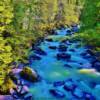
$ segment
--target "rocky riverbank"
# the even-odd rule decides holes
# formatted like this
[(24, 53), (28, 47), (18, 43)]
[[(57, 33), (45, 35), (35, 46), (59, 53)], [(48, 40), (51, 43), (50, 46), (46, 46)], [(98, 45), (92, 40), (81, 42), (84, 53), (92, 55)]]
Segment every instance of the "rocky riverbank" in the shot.
[(53, 35), (49, 35), (43, 39), (39, 41), (36, 45), (32, 45), (29, 56), (28, 58), (29, 62), (27, 65), (19, 64), (19, 66), (12, 69), (9, 75), (10, 78), (13, 82), (15, 86), (16, 87), (10, 88), (9, 94), (10, 92), (9, 96), (0, 96), (0, 100), (33, 100), (42, 99), (44, 100), (50, 98), (48, 99), (56, 100), (60, 99), (75, 100), (98, 100), (100, 99), (99, 95), (100, 95), (98, 91), (100, 90), (100, 62), (98, 58), (97, 60), (97, 55), (92, 52), (92, 48), (91, 47), (82, 45), (82, 41), (79, 39), (71, 39), (70, 41), (69, 37), (72, 37), (75, 32), (78, 32), (78, 28), (74, 26), (73, 25), (72, 29), (68, 28), (64, 28), (57, 30), (53, 31)]

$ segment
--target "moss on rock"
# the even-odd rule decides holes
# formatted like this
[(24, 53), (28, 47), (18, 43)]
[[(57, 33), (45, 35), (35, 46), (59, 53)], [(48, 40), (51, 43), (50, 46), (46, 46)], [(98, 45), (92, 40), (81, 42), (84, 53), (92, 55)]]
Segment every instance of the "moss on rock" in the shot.
[(20, 72), (20, 76), (25, 79), (32, 82), (37, 81), (37, 73), (35, 71), (28, 67), (24, 67), (26, 68), (22, 68), (24, 69)]

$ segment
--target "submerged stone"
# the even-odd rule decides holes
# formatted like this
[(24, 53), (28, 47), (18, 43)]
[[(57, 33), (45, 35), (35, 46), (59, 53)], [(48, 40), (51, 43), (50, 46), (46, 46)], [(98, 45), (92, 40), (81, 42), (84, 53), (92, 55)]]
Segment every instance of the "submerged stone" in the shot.
[(66, 95), (62, 92), (58, 90), (54, 89), (50, 89), (49, 92), (54, 96), (58, 98), (64, 98), (65, 96)]
[(68, 68), (72, 68), (73, 67), (68, 64), (65, 64), (64, 67)]
[(100, 72), (100, 62), (96, 62), (91, 66), (94, 68), (98, 71)]
[(67, 47), (65, 45), (61, 44), (60, 43), (58, 50), (61, 52), (65, 52), (67, 49)]
[(58, 48), (55, 46), (49, 46), (49, 48), (54, 50)]
[(47, 53), (40, 48), (38, 48), (38, 47), (34, 49), (34, 51), (36, 54), (43, 55), (47, 55)]
[(71, 55), (67, 53), (58, 53), (57, 55), (57, 59), (60, 60), (69, 60), (71, 57)]
[(56, 81), (58, 82), (54, 82), (53, 85), (56, 87), (64, 85), (66, 83), (63, 81)]
[(94, 55), (93, 51), (89, 50), (85, 51), (92, 56), (94, 56)]
[(66, 81), (66, 82), (63, 88), (67, 91), (73, 91), (76, 87), (77, 86), (70, 81)]
[(75, 49), (69, 49), (69, 51), (74, 52), (75, 52)]

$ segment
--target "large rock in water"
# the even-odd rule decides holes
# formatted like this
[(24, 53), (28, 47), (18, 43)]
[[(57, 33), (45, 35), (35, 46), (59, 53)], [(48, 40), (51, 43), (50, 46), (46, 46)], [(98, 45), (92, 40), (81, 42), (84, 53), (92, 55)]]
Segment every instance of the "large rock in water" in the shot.
[(71, 57), (71, 55), (67, 53), (58, 53), (57, 55), (57, 59), (60, 60), (69, 60)]
[(20, 72), (20, 76), (25, 79), (29, 81), (34, 82), (38, 80), (38, 76), (36, 72), (30, 68), (28, 67), (27, 67), (23, 68), (24, 69)]
[(58, 50), (62, 52), (65, 52), (67, 49), (66, 45), (62, 44), (60, 44)]
[(56, 50), (58, 48), (55, 46), (49, 46), (50, 49)]
[(34, 48), (34, 52), (37, 54), (42, 55), (47, 55), (47, 53), (40, 48), (39, 47), (35, 47), (37, 48)]

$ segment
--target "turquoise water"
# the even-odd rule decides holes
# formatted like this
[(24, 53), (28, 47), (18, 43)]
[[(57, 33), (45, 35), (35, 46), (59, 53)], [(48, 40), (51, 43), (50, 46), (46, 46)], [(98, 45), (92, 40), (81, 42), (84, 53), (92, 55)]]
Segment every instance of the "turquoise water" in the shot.
[[(53, 84), (55, 83), (53, 82), (64, 81), (66, 84), (68, 79), (72, 79), (74, 84), (76, 84), (78, 88), (82, 91), (88, 92), (92, 94), (92, 95), (96, 97), (96, 100), (100, 100), (100, 97), (97, 95), (100, 95), (100, 93), (97, 91), (100, 91), (100, 89), (95, 89), (93, 86), (92, 88), (90, 82), (96, 82), (98, 83), (95, 83), (99, 85), (100, 81), (99, 82), (100, 77), (96, 75), (95, 76), (89, 75), (82, 75), (78, 73), (78, 70), (83, 68), (87, 68), (91, 69), (91, 64), (89, 59), (84, 58), (79, 54), (86, 52), (86, 51), (88, 48), (81, 46), (82, 47), (77, 47), (80, 43), (79, 41), (73, 42), (75, 43), (71, 43), (68, 46), (66, 42), (67, 49), (66, 53), (70, 54), (71, 56), (71, 60), (67, 61), (68, 60), (57, 60), (56, 57), (57, 53), (59, 53), (58, 49), (54, 50), (50, 49), (49, 46), (54, 46), (58, 47), (60, 43), (60, 40), (55, 41), (51, 42), (45, 41), (45, 38), (44, 41), (37, 47), (39, 47), (47, 53), (47, 55), (38, 55), (43, 59), (39, 60), (33, 60), (31, 64), (30, 63), (31, 68), (35, 69), (41, 77), (42, 79), (41, 81), (34, 83), (30, 83), (30, 91), (33, 95), (34, 96), (34, 100), (69, 100), (86, 100), (84, 99), (78, 98), (73, 95), (72, 92), (68, 91), (65, 90), (63, 86), (65, 85), (57, 86), (56, 88)], [(58, 90), (65, 94), (65, 97), (63, 98), (58, 98), (50, 93), (49, 90), (52, 89)], [(58, 36), (65, 37), (66, 33), (67, 35), (66, 30), (68, 29), (63, 29), (61, 30), (57, 30), (58, 35), (54, 35), (54, 37)], [(75, 50), (74, 52), (70, 51), (70, 49), (74, 49)], [(67, 67), (65, 66), (66, 64), (70, 66), (71, 67)], [(78, 95), (81, 95), (81, 92), (78, 92)], [(34, 54), (33, 50), (31, 53), (31, 54), (33, 53)], [(88, 99), (91, 100), (95, 100), (93, 99)], [(50, 36), (46, 37), (47, 38)], [(53, 36), (52, 37), (53, 39)]]

